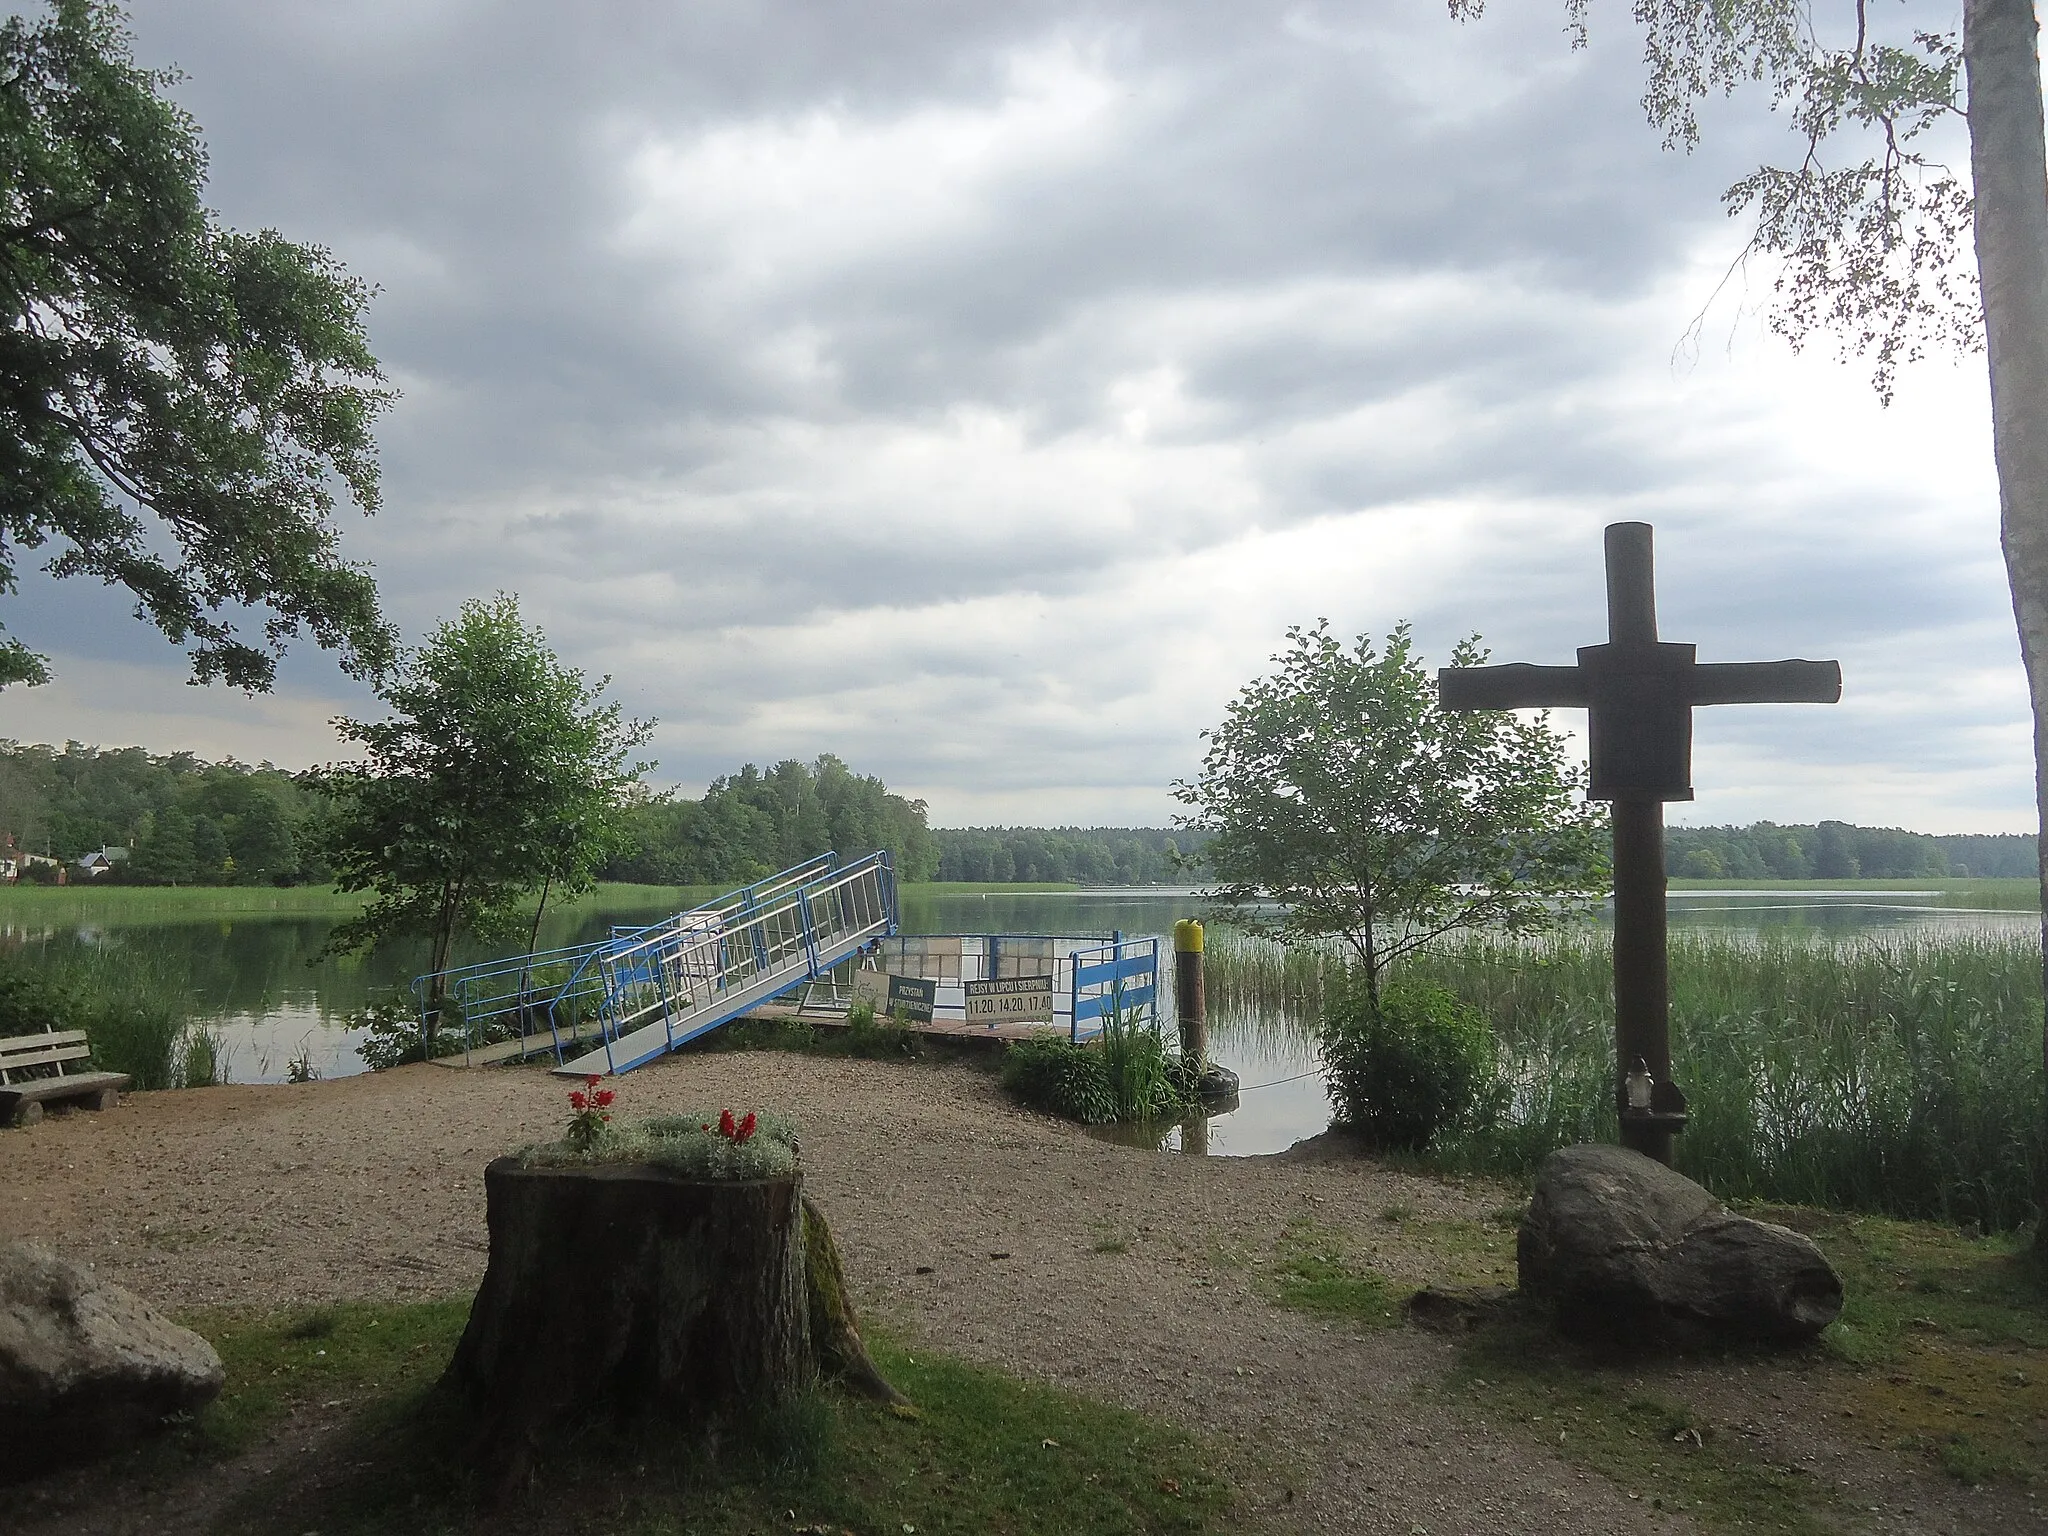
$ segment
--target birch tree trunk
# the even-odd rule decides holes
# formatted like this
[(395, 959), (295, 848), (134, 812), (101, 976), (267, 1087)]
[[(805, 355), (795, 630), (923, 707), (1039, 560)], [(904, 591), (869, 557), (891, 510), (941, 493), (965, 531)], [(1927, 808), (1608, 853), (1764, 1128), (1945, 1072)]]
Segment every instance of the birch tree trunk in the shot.
[[(1965, 0), (1963, 29), (1975, 212), (1975, 241), (1986, 330), (2003, 545), (2033, 712), (2038, 814), (2048, 821), (2048, 640), (2048, 148), (2044, 148), (2043, 104), (2034, 0)], [(2044, 959), (2048, 959), (2048, 837), (2039, 849), (2044, 911)], [(2048, 1251), (2048, 1213), (2036, 1226), (2036, 1246)], [(2044, 1030), (2044, 1067), (2048, 1067), (2048, 1030)], [(2048, 1207), (2048, 1191), (2037, 1191), (2037, 1200)], [(2044, 995), (2048, 995), (2048, 963), (2044, 963)]]

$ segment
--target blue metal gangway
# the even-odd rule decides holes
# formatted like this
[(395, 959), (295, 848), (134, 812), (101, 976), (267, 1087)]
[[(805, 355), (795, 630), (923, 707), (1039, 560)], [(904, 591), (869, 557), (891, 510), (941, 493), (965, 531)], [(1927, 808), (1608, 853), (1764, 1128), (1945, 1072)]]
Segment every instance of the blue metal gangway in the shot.
[[(613, 929), (609, 937), (594, 943), (487, 962), (442, 973), (440, 990), (472, 1060), (499, 1060), (551, 1050), (563, 1075), (626, 1072), (822, 975), (897, 929), (897, 891), (889, 854), (881, 850), (844, 867), (828, 853), (651, 926)], [(412, 984), (423, 1026), (434, 977), (422, 976)], [(480, 1045), (478, 1035), (516, 1035)]]

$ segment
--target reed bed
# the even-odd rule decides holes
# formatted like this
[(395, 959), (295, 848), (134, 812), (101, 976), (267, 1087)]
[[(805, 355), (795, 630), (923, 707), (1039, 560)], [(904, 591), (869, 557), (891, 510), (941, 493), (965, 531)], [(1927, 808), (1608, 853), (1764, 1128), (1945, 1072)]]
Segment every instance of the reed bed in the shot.
[(49, 1027), (87, 1030), (95, 1067), (129, 1074), (136, 1089), (204, 1086), (226, 1081), (230, 1064), (223, 1036), (196, 1017), (197, 1003), (188, 969), (176, 953), (146, 945), (79, 945), (31, 957), (22, 950), (0, 950), (0, 1034), (24, 1033)]
[[(2048, 1164), (2042, 1049), (2041, 957), (2037, 940), (2000, 934), (1843, 940), (1680, 931), (1669, 946), (1675, 1077), (1691, 1097), (1692, 1122), (1678, 1142), (1677, 1166), (1726, 1198), (1786, 1201), (2009, 1229), (2034, 1219)], [(1525, 1174), (1557, 1145), (1614, 1138), (1611, 975), (1608, 940), (1598, 929), (1572, 929), (1536, 943), (1472, 938), (1411, 959), (1408, 973), (1442, 983), (1486, 1013), (1496, 1036), (1500, 1069), (1484, 1112), (1432, 1154), (1448, 1168)], [(1345, 961), (1335, 947), (1282, 947), (1250, 936), (1217, 934), (1209, 949), (1208, 994), (1226, 1007), (1260, 1006), (1312, 1029), (1327, 977)]]

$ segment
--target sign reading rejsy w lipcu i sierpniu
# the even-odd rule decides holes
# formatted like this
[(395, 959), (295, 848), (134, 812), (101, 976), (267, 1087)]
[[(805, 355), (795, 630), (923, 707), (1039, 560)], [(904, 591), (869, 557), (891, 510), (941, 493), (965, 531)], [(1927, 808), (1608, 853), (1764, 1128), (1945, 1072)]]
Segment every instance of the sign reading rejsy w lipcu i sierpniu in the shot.
[(1053, 1017), (1053, 995), (1054, 979), (1050, 974), (965, 982), (965, 1016), (968, 1022), (985, 1024), (1050, 1022)]

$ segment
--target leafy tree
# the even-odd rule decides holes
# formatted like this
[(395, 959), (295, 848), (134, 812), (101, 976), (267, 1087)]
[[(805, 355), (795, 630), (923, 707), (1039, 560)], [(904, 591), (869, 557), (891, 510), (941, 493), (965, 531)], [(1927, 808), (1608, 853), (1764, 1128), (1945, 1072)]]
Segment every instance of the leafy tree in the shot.
[(152, 818), (149, 828), (139, 841), (124, 873), (128, 879), (145, 884), (187, 885), (195, 883), (201, 877), (197, 857), (194, 819), (182, 809), (173, 806)]
[(200, 815), (192, 819), (191, 841), (194, 883), (213, 884), (226, 882), (230, 874), (230, 856), (226, 839), (219, 826), (211, 817)]
[[(368, 573), (340, 559), (331, 520), (337, 488), (368, 512), (379, 497), (369, 423), (389, 397), (362, 332), (367, 290), (322, 249), (293, 244), (271, 230), (249, 236), (215, 226), (201, 200), (206, 158), (196, 124), (162, 94), (176, 76), (135, 65), (120, 11), (106, 0), (55, 0), (42, 21), (11, 17), (0, 30), (0, 596), (16, 587), (15, 550), (56, 546), (49, 570), (124, 585), (169, 641), (190, 646), (194, 679), (267, 689), (283, 640), (308, 631), (358, 675), (374, 674), (393, 654)], [(0, 638), (0, 684), (46, 680), (45, 662), (17, 639)], [(267, 609), (259, 642), (244, 636), (223, 610)]]
[[(1392, 962), (1450, 931), (1484, 925), (1518, 933), (1554, 924), (1565, 903), (1605, 890), (1605, 815), (1582, 799), (1583, 776), (1566, 762), (1564, 740), (1542, 719), (1527, 722), (1508, 712), (1440, 711), (1433, 680), (1413, 652), (1409, 626), (1397, 626), (1379, 651), (1368, 636), (1347, 647), (1323, 623), (1310, 630), (1291, 628), (1275, 674), (1247, 684), (1214, 731), (1197, 780), (1175, 784), (1176, 797), (1195, 811), (1182, 822), (1211, 836), (1204, 853), (1218, 883), (1210, 897), (1287, 942), (1337, 935), (1352, 945), (1369, 1005), (1377, 1008), (1381, 979)], [(1474, 666), (1486, 658), (1475, 637), (1456, 645), (1453, 665)]]
[[(617, 703), (600, 702), (609, 677), (592, 683), (556, 659), (541, 633), (522, 624), (515, 597), (470, 602), (403, 660), (380, 691), (392, 718), (371, 722), (337, 720), (340, 735), (364, 748), (363, 761), (320, 769), (317, 780), (334, 799), (332, 815), (317, 833), (340, 890), (374, 893), (363, 914), (336, 927), (327, 944), (331, 952), (362, 950), (401, 936), (424, 936), (431, 942), (430, 972), (444, 971), (458, 932), (501, 941), (517, 933), (524, 901), (538, 891), (534, 927), (548, 898), (588, 890), (598, 867), (614, 849), (623, 800), (647, 765), (628, 760), (651, 731), (651, 723), (625, 720)], [(441, 997), (427, 999), (430, 1053)]]
[[(1730, 211), (1756, 217), (1748, 250), (1782, 259), (1771, 324), (1796, 347), (1817, 332), (1833, 332), (1845, 351), (1872, 354), (1879, 397), (1890, 401), (1896, 367), (1935, 345), (1986, 347), (2003, 548), (2034, 719), (2037, 812), (2048, 823), (2048, 200), (2038, 22), (2034, 0), (1963, 0), (1959, 29), (1926, 30), (1922, 13), (1901, 7), (1889, 35), (1867, 0), (1820, 7), (1803, 0), (1635, 0), (1650, 75), (1643, 105), (1668, 146), (1689, 149), (1699, 140), (1698, 105), (1711, 95), (1760, 81), (1789, 112), (1804, 147), (1796, 166), (1763, 166), (1723, 194)], [(1961, 119), (1971, 149), (1969, 187), (1931, 152), (1935, 130)], [(2048, 838), (2036, 848), (2044, 912), (2044, 989), (2048, 989)], [(1584, 41), (1586, 0), (1565, 0), (1569, 31)], [(1477, 16), (1485, 0), (1448, 0), (1453, 16)], [(2048, 1219), (2039, 1224), (2039, 1246), (2048, 1254)]]

